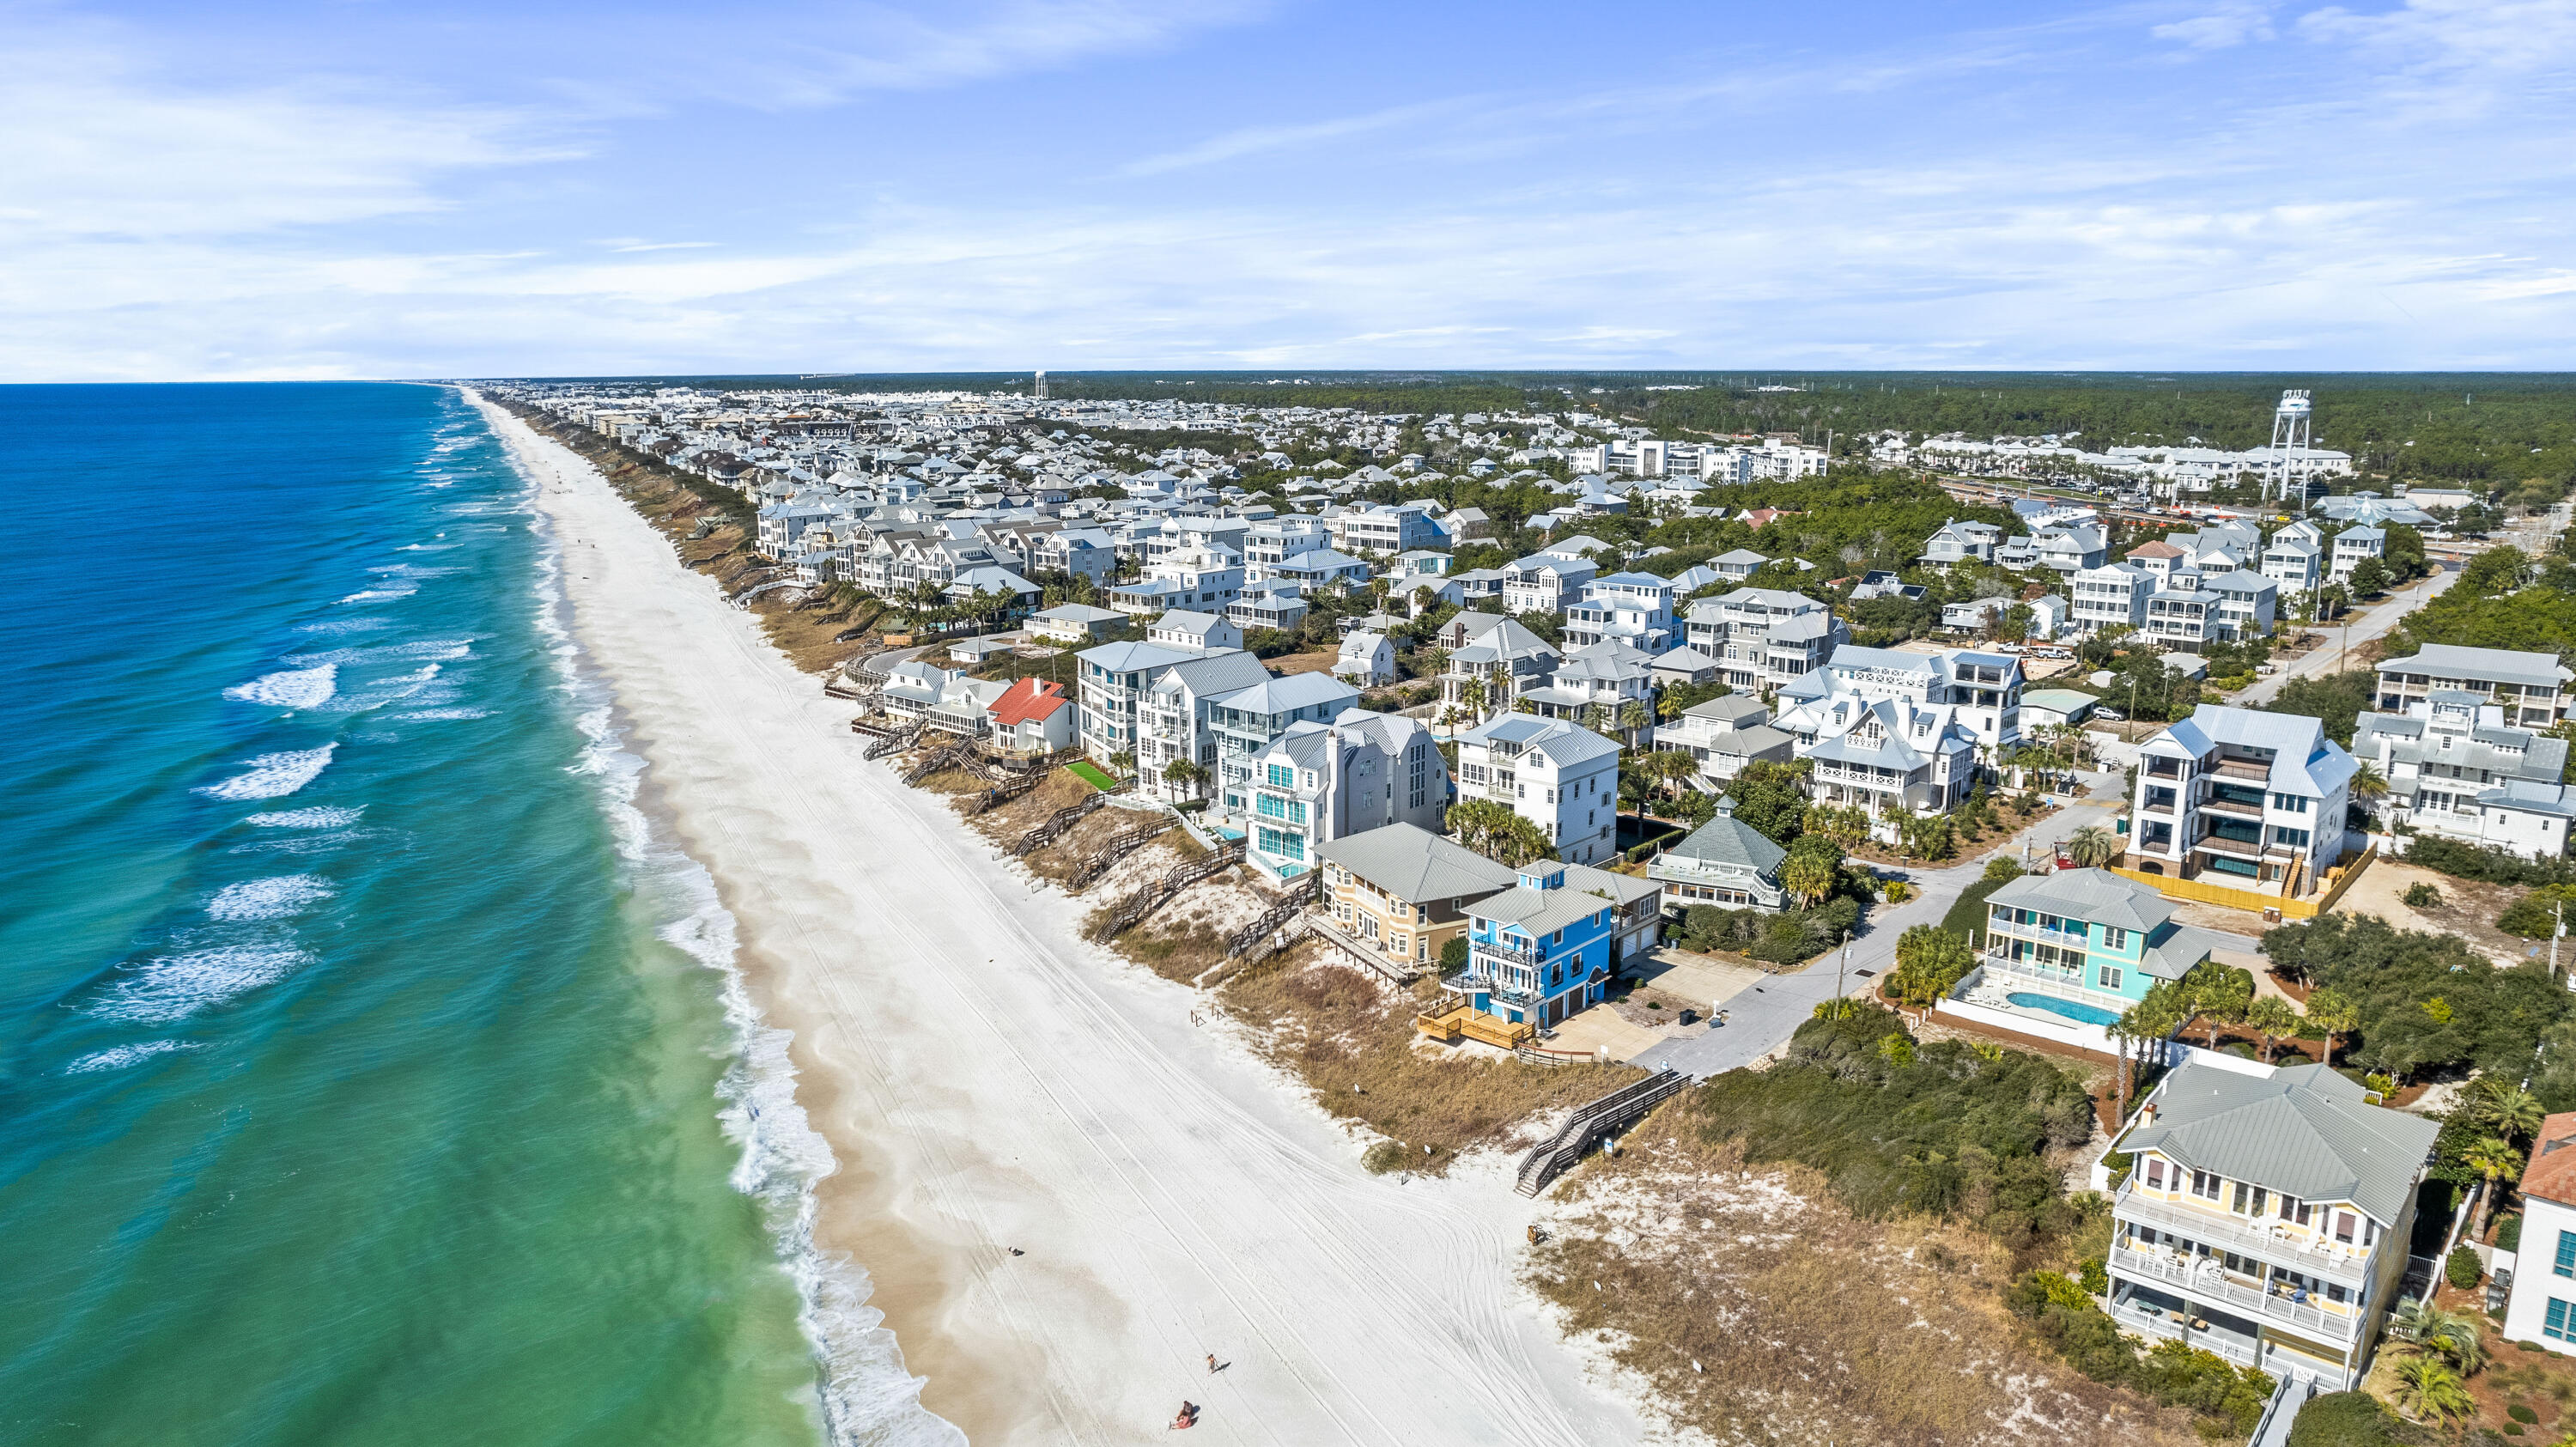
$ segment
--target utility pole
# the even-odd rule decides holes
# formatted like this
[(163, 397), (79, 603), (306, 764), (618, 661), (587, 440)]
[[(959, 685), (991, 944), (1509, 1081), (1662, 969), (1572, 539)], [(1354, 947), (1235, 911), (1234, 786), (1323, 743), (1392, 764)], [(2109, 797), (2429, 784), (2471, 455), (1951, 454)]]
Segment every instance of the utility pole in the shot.
[[(1838, 961), (1836, 999), (1843, 996), (1845, 972), (1848, 966), (1848, 950), (1850, 934), (1847, 928), (1843, 933), (1843, 938)], [(2554, 942), (2553, 944), (2553, 968), (2554, 966)], [(2561, 908), (2563, 915), (2563, 902)]]
[(2565, 903), (2563, 899), (2557, 903), (2555, 925), (2551, 941), (2550, 956), (2550, 972), (2554, 980), (2557, 976), (2559, 940), (2566, 935), (2565, 912)]

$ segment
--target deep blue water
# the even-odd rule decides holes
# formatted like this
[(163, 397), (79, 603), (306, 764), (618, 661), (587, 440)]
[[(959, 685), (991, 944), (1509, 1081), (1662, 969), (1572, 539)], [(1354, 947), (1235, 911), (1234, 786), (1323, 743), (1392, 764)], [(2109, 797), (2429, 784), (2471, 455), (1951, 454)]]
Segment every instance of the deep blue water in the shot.
[(9, 791), (0, 822), (0, 1441), (18, 1444), (812, 1444), (822, 1436), (816, 1356), (780, 1246), (794, 1247), (794, 1183), (746, 1152), (744, 1036), (710, 956), (730, 936), (682, 862), (655, 856), (620, 796), (631, 772), (544, 599), (552, 560), (516, 477), (475, 410), (447, 390), (395, 385), (0, 388), (0, 485), (16, 542), (0, 583), (10, 635), (0, 674)]

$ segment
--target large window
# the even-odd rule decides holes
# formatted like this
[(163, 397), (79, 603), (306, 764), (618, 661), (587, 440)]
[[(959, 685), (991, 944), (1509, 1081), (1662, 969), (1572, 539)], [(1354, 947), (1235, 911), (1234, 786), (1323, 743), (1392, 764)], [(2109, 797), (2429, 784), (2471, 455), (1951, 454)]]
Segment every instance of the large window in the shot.
[(2562, 1341), (2576, 1342), (2576, 1308), (2563, 1300), (2552, 1298), (2547, 1303), (2543, 1330), (2544, 1335)]
[(2215, 1174), (2204, 1170), (2194, 1169), (2191, 1174), (2190, 1193), (2195, 1196), (2214, 1201), (2220, 1198), (2221, 1178)]
[(2557, 1237), (2553, 1268), (2554, 1273), (2563, 1277), (2576, 1277), (2576, 1231), (2561, 1230)]

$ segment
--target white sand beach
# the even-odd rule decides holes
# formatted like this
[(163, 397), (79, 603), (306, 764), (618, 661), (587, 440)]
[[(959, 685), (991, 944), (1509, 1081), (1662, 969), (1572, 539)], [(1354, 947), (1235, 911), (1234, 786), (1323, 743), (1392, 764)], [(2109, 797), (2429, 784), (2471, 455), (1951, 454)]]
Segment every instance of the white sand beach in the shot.
[[(1356, 1142), (1217, 1025), (1192, 1025), (1193, 993), (1077, 940), (1082, 905), (1025, 879), (933, 796), (904, 789), (885, 765), (863, 762), (843, 705), (791, 665), (584, 462), (496, 409), (486, 411), (535, 477), (561, 542), (578, 640), (613, 685), (631, 748), (648, 760), (645, 798), (712, 874), (737, 923), (752, 990), (771, 1023), (793, 1030), (800, 1101), (841, 1162), (822, 1190), (819, 1241), (864, 1265), (928, 1405), (982, 1445), (1157, 1442), (1184, 1397), (1205, 1408), (1195, 1442), (1604, 1445), (1646, 1434), (1513, 1280), (1531, 1209), (1493, 1168), (1410, 1182), (1364, 1174)], [(1233, 1365), (1209, 1377), (1206, 1352)]]

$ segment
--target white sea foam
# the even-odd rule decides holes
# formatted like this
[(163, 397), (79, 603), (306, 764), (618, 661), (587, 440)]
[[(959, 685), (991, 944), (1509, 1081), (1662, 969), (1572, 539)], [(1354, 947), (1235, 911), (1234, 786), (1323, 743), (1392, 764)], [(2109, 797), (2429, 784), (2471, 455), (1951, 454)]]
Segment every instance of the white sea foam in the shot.
[(315, 875), (305, 874), (237, 882), (221, 889), (207, 905), (207, 914), (217, 921), (236, 922), (278, 919), (294, 915), (336, 894), (336, 889), (329, 881)]
[(163, 1054), (192, 1051), (204, 1048), (203, 1044), (166, 1039), (117, 1046), (80, 1057), (64, 1067), (64, 1074), (80, 1074), (121, 1069)]
[(493, 710), (470, 707), (443, 707), (414, 710), (390, 715), (394, 721), (457, 721), (478, 719), (490, 716)]
[(381, 617), (357, 617), (319, 621), (298, 625), (297, 631), (302, 633), (332, 635), (379, 630), (394, 626), (392, 619)]
[(310, 709), (328, 701), (334, 693), (337, 665), (325, 663), (318, 666), (273, 672), (252, 681), (224, 690), (224, 698), (290, 709)]
[(390, 600), (412, 596), (418, 590), (414, 587), (387, 587), (362, 590), (337, 600), (342, 604)]
[[(732, 1184), (758, 1201), (803, 1303), (799, 1321), (818, 1357), (822, 1408), (833, 1447), (966, 1447), (964, 1434), (918, 1402), (924, 1381), (904, 1368), (899, 1344), (869, 1300), (873, 1285), (863, 1266), (814, 1244), (815, 1184), (838, 1168), (829, 1144), (810, 1124), (795, 1094), (795, 1070), (788, 1051), (792, 1033), (765, 1025), (745, 987), (736, 956), (736, 925), (703, 865), (655, 833), (634, 800), (645, 761), (622, 748), (604, 687), (585, 673), (567, 625), (559, 555), (549, 534), (537, 581), (538, 627), (549, 637), (565, 693), (577, 704), (577, 727), (589, 742), (568, 771), (597, 779), (619, 857), (670, 919), (656, 934), (723, 978), (721, 1000), (739, 1050), (720, 1086), (719, 1119), (742, 1150)], [(523, 461), (513, 449), (511, 460), (526, 476)]]
[(200, 787), (194, 792), (218, 798), (247, 801), (292, 795), (318, 776), (329, 764), (338, 744), (332, 743), (314, 749), (270, 754), (249, 759), (250, 772), (214, 784)]
[(244, 822), (255, 827), (298, 829), (336, 828), (355, 823), (364, 812), (363, 807), (313, 806), (297, 809), (255, 814), (247, 817)]
[(149, 1024), (162, 1024), (178, 1020), (280, 981), (312, 959), (301, 949), (274, 944), (222, 946), (151, 959), (133, 967), (130, 975), (111, 990), (94, 1012), (104, 1017)]

